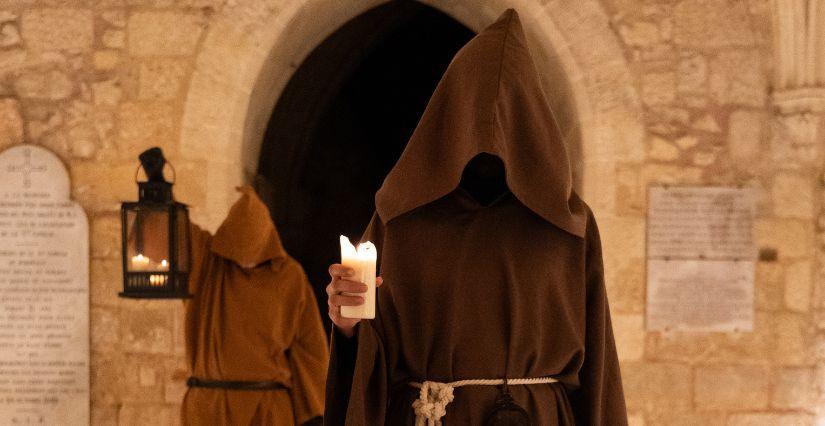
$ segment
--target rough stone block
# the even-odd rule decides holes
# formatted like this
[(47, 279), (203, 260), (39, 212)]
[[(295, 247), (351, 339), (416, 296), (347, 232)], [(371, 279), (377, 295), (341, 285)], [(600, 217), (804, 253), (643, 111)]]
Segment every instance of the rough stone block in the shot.
[(813, 289), (812, 272), (812, 265), (810, 261), (800, 261), (792, 263), (786, 267), (784, 300), (786, 308), (798, 312), (808, 312), (810, 308)]
[(115, 69), (120, 63), (120, 53), (116, 51), (112, 50), (101, 50), (95, 52), (93, 57), (93, 61), (95, 69), (102, 71), (109, 71)]
[(120, 128), (118, 140), (118, 151), (123, 159), (134, 159), (143, 151), (153, 146), (164, 146), (169, 153), (168, 145), (175, 140), (175, 125), (177, 115), (169, 104), (150, 102), (145, 103), (127, 102), (121, 104), (118, 114)]
[(132, 353), (157, 354), (155, 353), (171, 354), (173, 349), (173, 338), (172, 334), (173, 322), (171, 312), (167, 309), (147, 309), (142, 306), (136, 306), (136, 309), (122, 309), (122, 346), (125, 351)]
[(807, 368), (782, 368), (775, 371), (775, 382), (771, 400), (772, 407), (780, 409), (806, 409), (812, 406), (816, 393), (813, 368), (805, 367)]
[(784, 281), (784, 269), (782, 265), (777, 262), (757, 262), (755, 272), (755, 305), (757, 309), (762, 310), (775, 311), (783, 308), (783, 302), (785, 290)]
[(173, 56), (186, 55), (194, 53), (206, 22), (200, 15), (184, 13), (161, 11), (134, 12), (128, 19), (128, 49), (131, 54), (137, 56)]
[(665, 105), (673, 103), (676, 98), (676, 74), (672, 72), (653, 72), (642, 75), (642, 81), (641, 96), (644, 103), (648, 105)]
[(708, 66), (706, 58), (701, 55), (692, 55), (680, 59), (678, 66), (678, 79), (677, 90), (681, 93), (703, 93), (707, 91), (707, 82)]
[(692, 129), (708, 132), (715, 133), (722, 132), (720, 127), (717, 119), (712, 114), (708, 113), (701, 116), (694, 121), (692, 125)]
[(91, 255), (93, 259), (103, 259), (120, 260), (121, 246), (121, 229), (120, 216), (117, 214), (100, 214), (91, 217), (91, 233), (90, 237)]
[[(89, 212), (109, 213), (119, 211), (122, 200), (136, 199), (136, 187), (133, 178), (135, 171), (137, 153), (131, 162), (113, 162), (107, 163), (107, 167), (100, 167), (99, 162), (89, 161), (76, 162), (70, 170), (74, 187), (74, 198)], [(119, 229), (117, 234), (106, 236), (112, 240), (105, 241), (107, 245), (119, 244), (120, 237)]]
[(20, 107), (17, 100), (9, 98), (0, 99), (0, 150), (23, 141), (24, 130), (23, 125), (23, 120), (20, 113)]
[(120, 333), (120, 322), (116, 309), (100, 307), (93, 307), (90, 309), (91, 345), (94, 350), (100, 352), (115, 351), (119, 349)]
[(97, 426), (118, 426), (117, 422), (118, 420), (118, 409), (116, 405), (104, 405), (93, 402), (91, 406), (91, 424)]
[(807, 316), (801, 314), (797, 314), (784, 312), (780, 312), (772, 315), (773, 328), (775, 335), (775, 344), (772, 348), (772, 361), (777, 365), (790, 365), (797, 366), (810, 364), (813, 360), (814, 352), (812, 345), (814, 335), (808, 324)]
[(645, 300), (645, 261), (642, 257), (637, 259), (628, 259), (615, 273), (606, 284), (611, 312), (631, 314), (640, 314), (644, 312)]
[(766, 107), (768, 85), (767, 76), (761, 52), (757, 50), (744, 51), (740, 50), (719, 52), (710, 63), (710, 70), (709, 88), (717, 103), (721, 105), (736, 105), (756, 107)]
[(25, 11), (21, 18), (22, 37), (27, 48), (40, 51), (63, 50), (71, 52), (81, 52), (90, 50), (93, 43), (93, 15), (91, 11), (73, 8), (48, 8), (46, 9), (33, 9)]
[(694, 388), (694, 396), (696, 407), (702, 410), (751, 409), (762, 409), (767, 407), (769, 395), (770, 371), (767, 367), (753, 366), (699, 366), (696, 371), (696, 378)]
[(92, 83), (92, 93), (94, 104), (100, 106), (106, 106), (113, 107), (119, 104), (123, 94), (123, 91), (117, 79), (108, 80)]
[(14, 83), (14, 89), (21, 98), (50, 101), (56, 101), (68, 98), (74, 93), (75, 86), (73, 81), (65, 72), (56, 69), (51, 71), (39, 72), (32, 71), (21, 75)]
[(760, 247), (768, 247), (776, 249), (780, 259), (786, 258), (807, 257), (813, 255), (813, 239), (814, 235), (813, 224), (809, 221), (794, 219), (771, 219), (767, 218), (761, 219), (757, 218), (754, 222), (754, 236), (756, 243)]
[(120, 409), (118, 417), (118, 426), (125, 426), (165, 425), (169, 425), (177, 415), (171, 408), (162, 404), (124, 404)]
[(766, 114), (760, 111), (740, 110), (732, 112), (729, 118), (728, 137), (728, 145), (730, 154), (733, 160), (742, 162), (743, 168), (752, 161), (763, 151), (764, 143), (764, 131), (767, 120)]
[(691, 387), (692, 379), (691, 369), (688, 365), (672, 363), (638, 362), (629, 362), (622, 365), (622, 377), (628, 411), (638, 411), (653, 412), (658, 411), (664, 407), (673, 412), (683, 412), (688, 411), (691, 405)]
[(772, 357), (776, 340), (774, 324), (769, 313), (756, 311), (753, 332), (725, 333), (693, 333), (681, 332), (663, 333), (655, 332), (647, 333), (645, 354), (646, 358), (653, 361), (674, 362), (697, 364), (763, 365), (769, 362)]
[[(120, 305), (122, 301), (117, 295), (123, 288), (123, 277), (120, 259), (115, 259), (93, 258), (90, 263), (90, 301), (93, 306), (116, 306)], [(118, 236), (118, 242), (112, 241), (110, 244), (120, 243)]]
[(142, 63), (140, 67), (139, 77), (138, 98), (142, 100), (171, 100), (179, 97), (184, 86), (185, 79), (189, 71), (186, 63), (178, 60), (169, 59), (167, 60), (160, 60)]
[(113, 405), (120, 402), (121, 394), (121, 370), (123, 363), (123, 355), (118, 352), (105, 352), (107, 353), (93, 351), (90, 358), (90, 397), (94, 404), (107, 405)]
[(644, 315), (636, 315), (614, 314), (611, 318), (618, 356), (620, 361), (640, 360), (644, 355), (645, 341)]
[(672, 161), (677, 159), (680, 154), (679, 148), (672, 143), (658, 136), (652, 136), (648, 141), (648, 150), (647, 154), (649, 159), (661, 161)]
[(648, 415), (647, 426), (726, 426), (726, 422), (725, 413), (716, 411), (692, 412), (674, 412), (665, 407), (659, 407), (659, 409)]
[(815, 213), (814, 204), (814, 185), (812, 179), (799, 174), (787, 173), (780, 173), (774, 177), (772, 191), (772, 196), (774, 207), (774, 213), (780, 217), (786, 217), (806, 219), (813, 219)]
[(621, 25), (619, 28), (619, 33), (623, 41), (630, 46), (644, 46), (657, 43), (661, 40), (661, 36), (659, 26), (652, 22), (638, 21), (637, 21)]
[(806, 414), (763, 413), (734, 413), (729, 417), (728, 426), (814, 426), (814, 421), (813, 416)]
[(19, 44), (21, 40), (21, 36), (17, 27), (14, 23), (3, 23), (0, 27), (0, 46), (5, 47), (9, 47), (14, 46)]
[(712, 48), (736, 46), (746, 46), (754, 44), (755, 40), (746, 3), (742, 2), (707, 0), (687, 0), (677, 3), (673, 10), (673, 39), (677, 45), (686, 47), (705, 48)]
[(804, 113), (802, 114), (794, 114), (774, 116), (771, 125), (772, 132), (770, 140), (772, 157), (777, 167), (785, 169), (798, 169), (804, 167), (816, 167), (820, 164), (822, 156), (821, 130), (822, 118), (819, 114)]
[(121, 49), (125, 47), (126, 43), (126, 35), (124, 31), (120, 30), (108, 30), (103, 33), (102, 38), (102, 42), (103, 46), (108, 48), (115, 49)]

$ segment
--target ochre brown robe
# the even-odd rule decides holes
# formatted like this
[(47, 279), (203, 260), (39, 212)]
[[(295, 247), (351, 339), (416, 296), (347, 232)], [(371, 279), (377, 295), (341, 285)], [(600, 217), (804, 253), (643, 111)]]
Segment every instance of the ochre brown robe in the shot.
[(322, 414), (324, 402), (324, 385), (328, 356), (328, 347), (313, 292), (300, 265), (285, 253), (267, 209), (250, 187), (241, 188), (242, 196), (231, 209), (228, 216), (214, 236), (192, 225), (192, 258), (189, 288), (194, 297), (186, 303), (185, 329), (187, 356), (192, 376), (200, 379), (234, 381), (278, 381), (290, 389), (260, 391), (189, 388), (183, 401), (182, 420), (183, 425), (290, 425), (303, 423)]
[[(600, 237), (593, 213), (572, 189), (570, 169), (559, 129), (544, 99), (516, 12), (510, 10), (461, 50), (448, 68), (399, 162), (390, 173), (376, 197), (376, 212), (363, 238), (377, 243), (383, 286), (378, 289), (376, 319), (360, 321), (352, 340), (334, 331), (327, 387), (325, 423), (353, 425), (412, 424), (414, 415), (411, 404), (419, 392), (407, 383), (429, 381), (448, 382), (467, 379), (555, 377), (559, 383), (509, 387), (514, 399), (530, 413), (534, 425), (626, 425), (627, 419), (605, 288)], [(458, 185), (464, 168), (473, 157), (484, 152), (498, 156), (505, 165), (508, 192), (489, 205), (480, 204)], [(443, 420), (448, 425), (481, 425), (499, 391), (497, 387), (471, 386), (458, 388)]]

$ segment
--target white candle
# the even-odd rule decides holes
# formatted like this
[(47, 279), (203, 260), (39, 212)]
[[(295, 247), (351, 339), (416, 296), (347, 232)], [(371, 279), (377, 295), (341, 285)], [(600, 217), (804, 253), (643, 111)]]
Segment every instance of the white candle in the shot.
[(364, 297), (364, 304), (357, 306), (341, 306), (341, 316), (345, 318), (370, 319), (375, 318), (376, 267), (377, 257), (377, 251), (373, 243), (368, 241), (358, 245), (357, 250), (347, 237), (342, 235), (340, 238), (341, 250), (341, 261), (342, 265), (352, 268), (355, 272), (354, 281), (360, 281), (367, 285), (367, 291), (364, 293), (344, 293), (344, 294)]
[(145, 271), (150, 269), (150, 264), (151, 260), (147, 257), (141, 254), (137, 254), (131, 258), (131, 269), (135, 271)]

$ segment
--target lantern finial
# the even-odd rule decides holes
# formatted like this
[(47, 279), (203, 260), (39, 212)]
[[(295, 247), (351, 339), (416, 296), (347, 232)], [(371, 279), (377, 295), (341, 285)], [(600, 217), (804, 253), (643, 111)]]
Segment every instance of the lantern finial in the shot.
[(161, 148), (157, 147), (153, 147), (145, 151), (139, 155), (139, 159), (146, 174), (149, 182), (166, 182), (163, 174), (163, 170), (166, 163), (166, 159), (163, 155)]

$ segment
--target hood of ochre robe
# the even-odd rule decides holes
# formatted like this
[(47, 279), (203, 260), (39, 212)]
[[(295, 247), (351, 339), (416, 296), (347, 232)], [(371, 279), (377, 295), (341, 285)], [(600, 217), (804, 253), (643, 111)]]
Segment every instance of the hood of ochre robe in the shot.
[(267, 261), (282, 258), (286, 255), (267, 207), (256, 194), (253, 188), (245, 186), (237, 189), (242, 195), (231, 208), (226, 218), (215, 234), (211, 241), (210, 248), (212, 252), (221, 257), (228, 259), (245, 268), (253, 267)]
[(448, 194), (458, 186), (465, 166), (476, 155), (484, 152), (499, 156), (505, 164), (507, 185), (519, 201), (547, 221), (578, 237), (584, 237), (586, 214), (582, 201), (573, 191), (571, 170), (561, 132), (542, 90), (539, 77), (525, 41), (525, 36), (517, 13), (510, 8), (493, 24), (475, 37), (457, 53), (437, 87), (403, 154), (376, 195), (376, 207), (381, 219), (385, 222)]

